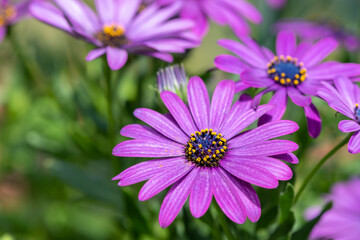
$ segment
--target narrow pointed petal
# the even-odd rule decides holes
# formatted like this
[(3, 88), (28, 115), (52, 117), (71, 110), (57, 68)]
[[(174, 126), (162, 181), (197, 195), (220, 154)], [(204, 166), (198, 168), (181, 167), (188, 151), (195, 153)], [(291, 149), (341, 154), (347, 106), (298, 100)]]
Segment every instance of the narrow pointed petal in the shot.
[(161, 134), (152, 128), (144, 125), (136, 124), (132, 124), (126, 126), (121, 129), (120, 134), (123, 136), (136, 139), (145, 140), (163, 141), (169, 141), (169, 139), (165, 138), (165, 136)]
[(314, 138), (318, 137), (321, 131), (321, 118), (319, 113), (315, 106), (312, 104), (304, 108), (308, 126), (308, 130), (311, 137)]
[(359, 87), (357, 86), (348, 78), (342, 75), (341, 76), (337, 76), (334, 80), (334, 84), (340, 95), (343, 99), (345, 103), (346, 103), (350, 106), (355, 106), (356, 102), (355, 88)]
[(261, 143), (255, 145), (243, 146), (239, 145), (237, 146), (233, 144), (232, 143), (230, 151), (231, 155), (242, 156), (253, 156), (260, 155), (265, 156), (281, 154), (295, 151), (298, 149), (298, 145), (295, 143), (291, 141), (287, 140), (280, 140), (276, 139), (278, 140), (271, 140)]
[(275, 93), (271, 99), (268, 104), (274, 106), (274, 108), (268, 112), (259, 119), (259, 121), (258, 125), (261, 125), (271, 121), (275, 121), (280, 120), (285, 112), (287, 103), (287, 96), (286, 91), (284, 88), (280, 88), (279, 90), (275, 92)]
[(278, 186), (278, 182), (276, 178), (268, 171), (264, 169), (254, 166), (251, 164), (247, 164), (243, 163), (239, 164), (232, 162), (228, 161), (227, 162), (225, 158), (221, 163), (221, 167), (236, 177), (244, 181), (264, 188), (268, 188), (270, 189), (275, 188)]
[(298, 158), (292, 153), (288, 153), (284, 154), (272, 155), (271, 157), (281, 160), (286, 161), (293, 164), (298, 164), (299, 162)]
[(107, 56), (107, 60), (110, 68), (114, 71), (121, 69), (125, 64), (127, 62), (128, 56), (127, 51), (122, 49), (111, 47), (107, 47), (106, 50)]
[(292, 57), (296, 47), (296, 38), (294, 33), (290, 31), (282, 31), (277, 35), (276, 46), (276, 51), (278, 56), (282, 55), (286, 57), (288, 55)]
[(205, 214), (209, 207), (212, 199), (212, 186), (210, 172), (208, 169), (202, 168), (198, 168), (200, 169), (196, 180), (193, 185), (190, 196), (189, 204), (190, 206), (190, 210), (192, 214), (195, 218), (199, 218)]
[(183, 146), (177, 143), (171, 141), (161, 142), (156, 142), (152, 140), (129, 140), (121, 143), (114, 147), (112, 155), (116, 156), (127, 157), (163, 157), (180, 156), (184, 155), (184, 151)]
[(185, 144), (188, 140), (188, 138), (182, 130), (170, 120), (161, 114), (153, 110), (149, 109), (143, 109), (145, 108), (141, 109), (136, 109), (134, 112), (134, 116), (146, 123), (165, 136), (173, 140), (182, 144)]
[(189, 135), (189, 136), (196, 131), (197, 131), (197, 129), (188, 108), (181, 99), (181, 98), (174, 93), (167, 91), (165, 91), (160, 94), (162, 100), (167, 108), (183, 131)]
[(292, 121), (286, 120), (278, 120), (280, 121), (271, 122), (260, 126), (241, 135), (232, 139), (230, 143), (234, 146), (245, 146), (250, 145), (282, 136), (293, 133), (299, 129), (298, 124)]
[(192, 115), (197, 126), (200, 130), (203, 129), (207, 128), (209, 125), (209, 121), (210, 103), (209, 96), (207, 91), (206, 86), (202, 80), (198, 77), (193, 77), (189, 80), (188, 89), (188, 97), (189, 105)]
[(218, 131), (226, 115), (230, 109), (233, 99), (235, 92), (234, 82), (231, 80), (222, 80), (217, 86), (214, 92), (213, 97), (211, 102), (210, 115), (210, 128), (214, 129), (214, 131)]
[(219, 206), (228, 218), (237, 223), (241, 224), (246, 221), (246, 212), (240, 198), (234, 192), (234, 187), (232, 183), (217, 169), (211, 169), (212, 188), (214, 196)]
[(238, 58), (234, 56), (225, 54), (224, 55), (220, 55), (216, 57), (214, 63), (216, 67), (223, 71), (228, 72), (235, 74), (240, 74), (249, 68), (245, 63)]
[(348, 150), (351, 154), (355, 154), (360, 153), (360, 135), (358, 130), (356, 133), (354, 133), (350, 139), (348, 146)]
[(310, 68), (318, 63), (328, 56), (328, 55), (336, 49), (338, 45), (337, 41), (331, 38), (327, 38), (322, 40), (321, 40), (314, 45), (307, 51), (302, 59), (305, 65), (305, 67)]
[(252, 71), (244, 71), (241, 75), (241, 81), (250, 86), (256, 88), (264, 88), (269, 87), (274, 84), (274, 81), (266, 77), (259, 77), (255, 75)]
[(340, 122), (338, 126), (340, 131), (345, 132), (352, 132), (359, 131), (360, 129), (360, 124), (352, 120), (344, 120), (340, 121)]
[(149, 199), (154, 196), (185, 176), (194, 168), (194, 165), (183, 162), (183, 163), (178, 164), (173, 166), (173, 168), (163, 173), (158, 174), (146, 182), (141, 189), (138, 197), (140, 201), (144, 201)]
[(174, 220), (180, 211), (189, 195), (193, 185), (197, 177), (200, 168), (195, 168), (186, 176), (182, 179), (175, 183), (171, 188), (164, 199), (160, 209), (159, 216), (159, 221), (161, 228), (165, 228), (171, 224)]

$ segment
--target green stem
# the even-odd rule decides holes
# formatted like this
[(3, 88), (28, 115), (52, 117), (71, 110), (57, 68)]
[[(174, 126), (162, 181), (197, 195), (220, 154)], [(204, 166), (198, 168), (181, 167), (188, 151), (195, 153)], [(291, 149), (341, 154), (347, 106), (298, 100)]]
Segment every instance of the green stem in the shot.
[(350, 134), (337, 145), (327, 154), (322, 158), (319, 162), (306, 177), (294, 199), (294, 204), (297, 202), (307, 186), (311, 180), (328, 159), (332, 156), (341, 148), (348, 142), (352, 134), (351, 132)]
[(235, 240), (237, 239), (233, 234), (230, 229), (223, 212), (222, 211), (219, 206), (215, 206), (216, 209), (218, 214), (218, 219), (222, 228), (223, 228), (225, 234), (228, 239), (229, 240)]

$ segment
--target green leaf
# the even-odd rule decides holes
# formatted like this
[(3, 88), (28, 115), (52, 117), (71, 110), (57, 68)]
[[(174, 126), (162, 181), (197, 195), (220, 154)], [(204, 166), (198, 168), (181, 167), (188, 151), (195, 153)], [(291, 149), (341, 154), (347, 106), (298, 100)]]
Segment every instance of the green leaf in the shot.
[(286, 221), (279, 225), (276, 229), (271, 235), (269, 239), (272, 240), (284, 240), (289, 239), (290, 234), (292, 229), (295, 222), (295, 217), (293, 212), (289, 210), (288, 215)]
[(325, 206), (320, 214), (315, 218), (308, 222), (297, 231), (293, 234), (291, 240), (298, 240), (307, 239), (315, 225), (316, 225), (323, 215), (325, 213), (332, 208), (332, 201)]
[(278, 220), (279, 224), (283, 224), (288, 219), (292, 206), (294, 198), (294, 188), (292, 184), (288, 182), (285, 192), (280, 195), (279, 202), (279, 218)]

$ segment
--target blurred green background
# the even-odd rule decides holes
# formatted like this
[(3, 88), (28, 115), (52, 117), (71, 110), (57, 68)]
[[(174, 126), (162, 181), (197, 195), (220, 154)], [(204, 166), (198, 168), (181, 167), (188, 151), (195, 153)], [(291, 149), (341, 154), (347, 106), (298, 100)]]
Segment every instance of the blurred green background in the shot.
[[(145, 202), (138, 201), (137, 195), (143, 183), (120, 188), (110, 178), (141, 160), (128, 158), (115, 158), (110, 153), (117, 142), (124, 140), (118, 133), (125, 124), (140, 122), (131, 114), (135, 108), (144, 107), (165, 111), (156, 91), (156, 71), (167, 64), (146, 57), (132, 56), (126, 66), (112, 77), (116, 95), (113, 101), (116, 129), (110, 133), (107, 117), (106, 91), (102, 74), (102, 61), (85, 62), (85, 57), (91, 46), (64, 33), (31, 19), (27, 19), (12, 27), (9, 36), (0, 46), (0, 240), (25, 239), (37, 240), (50, 239), (203, 239), (227, 239), (217, 220), (217, 214), (213, 207), (202, 219), (192, 218), (187, 203), (171, 226), (163, 230), (158, 223), (158, 212), (165, 192)], [(263, 0), (253, 0), (264, 17), (263, 25), (253, 26), (253, 37), (260, 43), (274, 49), (273, 23), (285, 17), (293, 17), (309, 19), (330, 19), (360, 37), (360, 0), (290, 0), (284, 9), (276, 11), (268, 7)], [(299, 187), (306, 173), (333, 147), (346, 135), (338, 131), (337, 125), (341, 117), (319, 99), (314, 99), (323, 119), (323, 131), (318, 139), (311, 139), (308, 135), (305, 119), (301, 108), (290, 105), (284, 118), (296, 121), (302, 128), (289, 139), (296, 141), (301, 147), (297, 152), (301, 163), (294, 168), (295, 190)], [(336, 181), (343, 180), (360, 173), (360, 163), (358, 156), (350, 155), (345, 146), (323, 167), (294, 208), (296, 219), (295, 231), (304, 224), (303, 212), (308, 207), (321, 203), (321, 198)], [(211, 29), (201, 46), (178, 58), (177, 63), (183, 60), (188, 76), (199, 75), (205, 77), (210, 93), (218, 81), (227, 78), (238, 80), (236, 76), (215, 70), (208, 72), (213, 66), (214, 56), (227, 52), (215, 43), (220, 38), (235, 38), (230, 29), (212, 24)], [(238, 225), (228, 220), (231, 230), (243, 239), (268, 239), (274, 232), (278, 222), (278, 196), (284, 190), (285, 182), (276, 190), (257, 189), (263, 206), (262, 217), (256, 225), (248, 221), (243, 225)], [(346, 62), (359, 62), (359, 52), (349, 53), (340, 48), (328, 58)]]

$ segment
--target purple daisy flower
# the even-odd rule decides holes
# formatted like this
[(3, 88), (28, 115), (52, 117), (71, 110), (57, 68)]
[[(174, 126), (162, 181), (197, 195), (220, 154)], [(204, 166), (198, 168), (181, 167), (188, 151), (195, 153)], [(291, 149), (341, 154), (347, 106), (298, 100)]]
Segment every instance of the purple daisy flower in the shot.
[(30, 2), (31, 1), (23, 1), (19, 3), (11, 3), (14, 1), (4, 0), (0, 0), (0, 43), (1, 43), (6, 35), (7, 29), (8, 26), (17, 23), (23, 17), (28, 13), (28, 6)]
[(283, 31), (278, 34), (276, 44), (276, 57), (271, 51), (265, 47), (259, 46), (256, 42), (249, 38), (243, 38), (244, 44), (231, 40), (219, 40), (218, 44), (229, 50), (237, 55), (237, 57), (230, 55), (221, 55), (215, 58), (215, 65), (220, 69), (232, 73), (241, 75), (241, 81), (236, 83), (236, 92), (241, 91), (250, 87), (261, 88), (266, 88), (256, 96), (254, 100), (254, 106), (258, 105), (263, 94), (270, 92), (275, 92), (269, 104), (276, 106), (259, 120), (260, 125), (267, 122), (281, 119), (286, 109), (288, 95), (296, 105), (304, 108), (310, 136), (317, 137), (321, 130), (321, 118), (316, 108), (312, 103), (311, 96), (316, 96), (316, 92), (321, 85), (321, 81), (332, 81), (337, 75), (342, 74), (351, 77), (356, 76), (360, 74), (360, 65), (351, 63), (343, 64), (335, 61), (319, 63), (337, 48), (338, 42), (331, 38), (326, 38), (313, 45), (307, 42), (300, 43), (297, 47), (295, 35), (291, 32), (287, 31)]
[(359, 105), (360, 101), (360, 88), (349, 79), (343, 76), (338, 76), (340, 77), (335, 78), (334, 83), (335, 87), (328, 83), (324, 83), (324, 88), (319, 89), (318, 94), (323, 99), (328, 103), (330, 107), (341, 113), (352, 120), (344, 120), (340, 121), (339, 126), (339, 130), (343, 132), (355, 132), (350, 139), (348, 146), (348, 151), (353, 154), (356, 154), (360, 152), (360, 109)]
[(360, 231), (360, 209), (359, 205), (360, 197), (360, 178), (356, 177), (347, 182), (338, 183), (333, 186), (330, 194), (326, 196), (326, 201), (333, 201), (333, 207), (322, 216), (320, 220), (313, 229), (310, 235), (310, 240), (322, 239), (345, 240), (355, 240), (359, 239)]
[(279, 9), (285, 6), (287, 2), (287, 0), (266, 0), (267, 2), (272, 8)]
[(276, 188), (279, 180), (289, 180), (292, 176), (292, 170), (282, 160), (295, 164), (299, 161), (292, 152), (299, 148), (296, 143), (286, 140), (269, 140), (298, 131), (298, 125), (291, 121), (276, 121), (239, 134), (243, 130), (273, 107), (269, 105), (262, 105), (255, 110), (250, 107), (252, 99), (245, 94), (231, 107), (235, 92), (234, 82), (230, 80), (223, 80), (217, 85), (210, 104), (208, 93), (204, 83), (199, 77), (194, 77), (189, 80), (188, 89), (188, 106), (174, 93), (167, 91), (161, 93), (162, 100), (171, 114), (164, 115), (150, 109), (136, 109), (134, 115), (151, 127), (136, 124), (125, 126), (121, 131), (121, 135), (135, 139), (122, 142), (113, 149), (113, 155), (124, 157), (143, 157), (156, 159), (143, 162), (128, 168), (112, 180), (120, 180), (118, 186), (125, 186), (148, 180), (143, 186), (139, 194), (139, 201), (147, 200), (172, 185), (162, 204), (159, 215), (160, 227), (167, 227), (174, 220), (189, 196), (190, 211), (194, 217), (201, 217), (208, 210), (213, 195), (224, 213), (233, 221), (237, 223), (244, 223), (247, 217), (255, 223), (259, 218), (261, 210), (259, 199), (251, 184), (266, 188)]
[(174, 4), (181, 4), (180, 16), (185, 19), (192, 19), (195, 23), (194, 32), (201, 38), (207, 33), (209, 26), (209, 18), (220, 25), (229, 25), (237, 36), (242, 36), (250, 34), (250, 28), (245, 19), (257, 24), (262, 23), (262, 16), (258, 10), (251, 4), (244, 0), (170, 0), (154, 0), (161, 5)]
[(285, 21), (279, 22), (275, 25), (275, 30), (278, 31), (289, 30), (294, 32), (304, 41), (316, 41), (327, 37), (331, 37), (335, 39), (345, 47), (349, 51), (354, 51), (360, 49), (360, 39), (355, 35), (343, 30), (344, 29), (328, 22), (315, 22), (307, 21), (300, 19), (290, 19)]
[(91, 61), (105, 54), (107, 55), (108, 64), (112, 70), (117, 70), (123, 67), (127, 60), (129, 54), (141, 54), (150, 56), (170, 62), (174, 59), (169, 53), (182, 53), (189, 48), (195, 47), (198, 43), (194, 34), (190, 31), (194, 24), (190, 20), (174, 18), (174, 16), (177, 12), (178, 7), (174, 5), (167, 7), (160, 7), (155, 4), (150, 5), (139, 12), (142, 0), (95, 0), (96, 9), (99, 15), (96, 15), (92, 9), (82, 2), (78, 0), (65, 1), (61, 0), (52, 0), (56, 3), (57, 7), (45, 1), (39, 1), (32, 4), (30, 8), (32, 15), (39, 20), (65, 31), (75, 36), (83, 39), (95, 45), (97, 48), (91, 51), (86, 58), (87, 61)]

